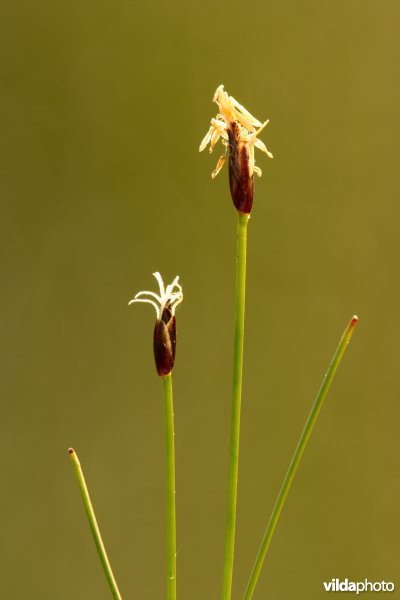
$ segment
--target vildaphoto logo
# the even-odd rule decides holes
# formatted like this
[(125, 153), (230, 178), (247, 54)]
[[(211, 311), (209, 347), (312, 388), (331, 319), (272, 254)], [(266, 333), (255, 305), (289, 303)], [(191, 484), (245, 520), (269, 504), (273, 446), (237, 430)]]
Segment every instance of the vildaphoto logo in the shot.
[(380, 581), (378, 582), (371, 582), (366, 579), (363, 581), (355, 582), (348, 579), (340, 580), (336, 578), (328, 582), (322, 582), (326, 592), (352, 592), (358, 594), (369, 591), (376, 592), (391, 592), (395, 590), (395, 586), (393, 582)]

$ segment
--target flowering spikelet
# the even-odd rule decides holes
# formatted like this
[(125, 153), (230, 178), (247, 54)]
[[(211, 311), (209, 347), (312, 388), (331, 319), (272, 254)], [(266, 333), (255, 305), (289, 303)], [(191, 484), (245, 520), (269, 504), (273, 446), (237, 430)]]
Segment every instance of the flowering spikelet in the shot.
[[(168, 375), (172, 369), (174, 365), (176, 349), (176, 323), (175, 312), (176, 308), (183, 300), (182, 286), (178, 282), (179, 278), (177, 275), (172, 283), (165, 287), (160, 273), (156, 272), (153, 274), (159, 284), (160, 294), (149, 291), (139, 291), (129, 303), (130, 304), (140, 302), (152, 304), (156, 311), (157, 318), (154, 330), (153, 343), (155, 362), (158, 375), (163, 376)], [(142, 297), (144, 296), (150, 296), (150, 298)]]
[(199, 151), (203, 151), (209, 143), (211, 153), (218, 141), (222, 137), (222, 142), (225, 147), (225, 154), (220, 157), (212, 174), (212, 178), (216, 177), (225, 162), (226, 152), (229, 148), (229, 180), (232, 199), (237, 211), (247, 214), (251, 213), (254, 191), (254, 174), (261, 176), (261, 169), (255, 165), (254, 148), (258, 148), (272, 158), (272, 154), (268, 150), (263, 142), (257, 137), (267, 124), (269, 120), (262, 123), (252, 115), (231, 96), (230, 97), (221, 84), (215, 92), (213, 100), (218, 104), (219, 112), (216, 117), (212, 119), (210, 128), (200, 145)]

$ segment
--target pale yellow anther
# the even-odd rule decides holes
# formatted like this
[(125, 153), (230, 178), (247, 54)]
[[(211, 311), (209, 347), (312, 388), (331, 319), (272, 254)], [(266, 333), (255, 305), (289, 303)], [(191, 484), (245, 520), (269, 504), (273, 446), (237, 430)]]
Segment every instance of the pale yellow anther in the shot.
[(211, 137), (210, 144), (210, 150), (209, 148), (210, 154), (213, 150), (215, 145), (221, 136), (220, 132), (216, 129), (215, 129)]
[(199, 150), (200, 152), (204, 150), (207, 146), (211, 138), (212, 133), (213, 131), (213, 127), (211, 126), (205, 137), (203, 139), (200, 145)]
[[(211, 127), (202, 141), (199, 150), (203, 151), (209, 143), (211, 153), (219, 139), (222, 138), (222, 142), (226, 149), (229, 145), (229, 138), (228, 131), (232, 131), (232, 124), (236, 123), (239, 132), (238, 141), (238, 145), (245, 145), (248, 151), (250, 167), (250, 175), (254, 173), (258, 176), (261, 176), (261, 169), (254, 166), (254, 147), (258, 148), (272, 158), (272, 154), (267, 149), (264, 143), (257, 138), (267, 125), (269, 120), (262, 123), (257, 119), (236, 100), (225, 91), (223, 85), (219, 85), (212, 100), (217, 103), (219, 110), (216, 118), (211, 119)], [(221, 169), (225, 160), (225, 156), (221, 156), (212, 174), (214, 179)]]
[(217, 176), (219, 172), (222, 168), (224, 164), (225, 160), (225, 155), (222, 155), (219, 159), (217, 163), (216, 167), (212, 173), (212, 179), (213, 179)]

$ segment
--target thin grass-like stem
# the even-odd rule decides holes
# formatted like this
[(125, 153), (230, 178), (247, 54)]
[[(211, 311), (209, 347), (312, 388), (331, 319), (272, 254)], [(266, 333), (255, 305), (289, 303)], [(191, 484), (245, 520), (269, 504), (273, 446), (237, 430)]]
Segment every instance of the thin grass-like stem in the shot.
[(274, 507), (263, 538), (248, 584), (244, 596), (244, 600), (250, 600), (253, 596), (254, 591), (259, 578), (268, 549), (284, 504), (301, 459), (313, 428), (323, 403), (331, 385), (335, 373), (340, 363), (358, 320), (357, 316), (353, 316), (341, 338), (323, 381), (315, 399), (314, 403), (299, 440)]
[(240, 420), (242, 388), (243, 353), (244, 341), (245, 303), (246, 269), (247, 229), (249, 215), (238, 212), (236, 255), (236, 277), (235, 310), (234, 356), (231, 418), (230, 451), (227, 522), (225, 548), (225, 556), (222, 591), (222, 600), (230, 600), (232, 589), (237, 503), (238, 468), (239, 454)]
[(80, 463), (77, 455), (73, 448), (69, 448), (69, 452), (77, 478), (85, 509), (96, 547), (98, 552), (103, 569), (105, 574), (114, 599), (119, 600), (122, 598), (112, 571), (111, 567), (104, 545), (99, 528), (86, 483)]
[(166, 460), (166, 522), (167, 544), (167, 600), (176, 600), (176, 523), (175, 500), (175, 461), (174, 438), (174, 417), (173, 400), (172, 379), (171, 372), (167, 375), (162, 377), (163, 384), (164, 404), (165, 426)]

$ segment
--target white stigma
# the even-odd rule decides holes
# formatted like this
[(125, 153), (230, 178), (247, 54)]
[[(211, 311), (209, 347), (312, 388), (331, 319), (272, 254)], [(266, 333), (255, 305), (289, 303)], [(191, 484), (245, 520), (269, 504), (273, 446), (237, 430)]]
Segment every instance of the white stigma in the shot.
[[(152, 274), (156, 279), (159, 285), (160, 294), (157, 294), (151, 291), (140, 291), (135, 295), (133, 299), (129, 301), (129, 305), (140, 302), (150, 304), (155, 308), (158, 320), (162, 319), (161, 318), (164, 310), (167, 306), (174, 316), (176, 308), (183, 300), (183, 293), (181, 285), (178, 282), (180, 276), (176, 276), (172, 283), (166, 286), (165, 288), (163, 280), (159, 272), (156, 272)], [(146, 298), (145, 296), (150, 296), (150, 298)]]

